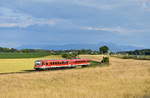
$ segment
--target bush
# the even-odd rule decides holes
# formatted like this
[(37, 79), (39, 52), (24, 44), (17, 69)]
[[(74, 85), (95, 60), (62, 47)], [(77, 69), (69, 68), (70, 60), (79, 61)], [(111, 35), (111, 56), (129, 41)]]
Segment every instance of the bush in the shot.
[(62, 54), (62, 57), (66, 59), (72, 59), (77, 57), (78, 55), (75, 53), (66, 53)]
[(109, 63), (109, 57), (103, 57), (102, 61), (100, 62), (103, 63)]

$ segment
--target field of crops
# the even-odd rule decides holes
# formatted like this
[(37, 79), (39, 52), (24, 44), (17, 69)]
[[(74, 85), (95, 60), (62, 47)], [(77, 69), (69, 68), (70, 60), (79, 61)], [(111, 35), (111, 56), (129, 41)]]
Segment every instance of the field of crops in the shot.
[(42, 57), (50, 55), (50, 54), (46, 52), (43, 52), (39, 53), (0, 53), (0, 59), (8, 59), (21, 58), (33, 58)]
[[(110, 59), (110, 66), (102, 67), (91, 67), (79, 69), (60, 70), (52, 71), (33, 72), (29, 73), (4, 74), (0, 74), (0, 98), (150, 98), (150, 61), (148, 60), (139, 60), (127, 59), (123, 59), (112, 57)], [(12, 60), (14, 62), (6, 64), (9, 60), (11, 61), (11, 59), (3, 59), (1, 62), (0, 67), (1, 70), (2, 66), (3, 65), (14, 64), (15, 68), (18, 68), (18, 64), (20, 64), (24, 61), (27, 63), (24, 65), (30, 65), (30, 68), (25, 68), (27, 69), (31, 69), (32, 64), (35, 59), (22, 59), (22, 61), (15, 59), (17, 60)], [(101, 57), (102, 56), (94, 55), (83, 55), (79, 57), (85, 58), (89, 58), (95, 60), (99, 61)], [(49, 58), (54, 58), (52, 57), (46, 57), (42, 59)], [(56, 58), (60, 58), (60, 56), (56, 56), (58, 57), (53, 57)]]
[(49, 55), (51, 56), (47, 56), (39, 58), (31, 58), (17, 59), (0, 59), (0, 73), (4, 73), (15, 72), (22, 72), (30, 70), (33, 70), (34, 62), (35, 60), (44, 59), (62, 59), (61, 56), (57, 55)]
[(111, 56), (118, 57), (124, 59), (131, 59), (144, 60), (150, 60), (150, 56), (148, 55), (113, 55)]

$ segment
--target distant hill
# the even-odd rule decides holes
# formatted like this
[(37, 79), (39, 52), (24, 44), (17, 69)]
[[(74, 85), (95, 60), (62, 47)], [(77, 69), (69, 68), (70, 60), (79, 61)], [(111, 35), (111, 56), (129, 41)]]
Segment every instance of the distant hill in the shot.
[(141, 47), (139, 47), (127, 45), (119, 45), (112, 43), (100, 42), (102, 43), (96, 44), (72, 44), (58, 45), (40, 45), (42, 44), (34, 45), (24, 45), (20, 47), (17, 48), (20, 49), (26, 48), (35, 49), (46, 49), (57, 50), (61, 50), (76, 49), (87, 49), (98, 50), (100, 46), (107, 45), (110, 49), (111, 51), (115, 52), (122, 51), (126, 51), (140, 49), (144, 49)]

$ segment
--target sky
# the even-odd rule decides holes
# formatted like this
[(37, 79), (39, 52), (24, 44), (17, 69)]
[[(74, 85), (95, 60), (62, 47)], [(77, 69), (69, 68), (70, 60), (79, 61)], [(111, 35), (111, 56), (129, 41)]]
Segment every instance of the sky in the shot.
[(150, 48), (149, 41), (150, 43), (150, 0), (12, 0), (0, 0), (0, 47), (11, 47), (15, 48), (19, 47), (23, 45), (31, 45), (29, 44), (35, 45), (40, 44), (45, 45), (49, 44), (50, 45), (75, 44), (81, 43), (88, 44), (97, 44), (101, 42), (109, 42), (122, 45), (130, 45), (148, 48)]

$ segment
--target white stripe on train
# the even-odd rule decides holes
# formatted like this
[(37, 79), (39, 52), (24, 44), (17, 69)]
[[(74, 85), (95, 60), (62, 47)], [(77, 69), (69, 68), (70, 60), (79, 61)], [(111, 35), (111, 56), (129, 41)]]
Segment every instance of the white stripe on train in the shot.
[(44, 65), (41, 67), (34, 67), (35, 69), (38, 68), (43, 69), (52, 68), (56, 68), (67, 67), (71, 67), (82, 66), (91, 65), (89, 64), (79, 64), (77, 65), (68, 65), (58, 66), (54, 65), (56, 66), (44, 66)]

